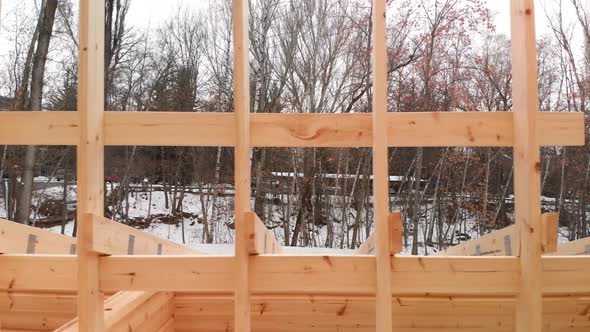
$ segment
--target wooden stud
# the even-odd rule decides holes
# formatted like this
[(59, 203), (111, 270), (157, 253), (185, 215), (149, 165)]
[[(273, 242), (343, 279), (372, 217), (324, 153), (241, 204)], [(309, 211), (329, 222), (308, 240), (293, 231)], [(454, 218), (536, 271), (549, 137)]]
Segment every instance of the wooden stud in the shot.
[(558, 213), (551, 212), (549, 213), (543, 213), (541, 222), (542, 230), (542, 250), (543, 254), (549, 254), (557, 251), (558, 245), (558, 232), (559, 226), (558, 217)]
[(247, 212), (251, 211), (251, 173), (250, 122), (249, 39), (249, 26), (248, 22), (249, 0), (233, 0), (232, 14), (233, 20), (234, 79), (233, 77), (234, 90), (235, 130), (236, 139), (234, 152), (235, 158), (235, 228), (236, 232), (235, 243), (235, 272), (234, 291), (235, 303), (234, 316), (236, 331), (251, 332), (249, 273), (248, 232), (246, 226)]
[(91, 214), (102, 216), (104, 209), (104, 138), (103, 134), (104, 90), (104, 0), (80, 0), (79, 69), (78, 103), (80, 124), (80, 137), (77, 149), (78, 199), (78, 229), (77, 238), (78, 260), (78, 312), (81, 331), (103, 332), (104, 328), (103, 309), (103, 296), (99, 288), (100, 273), (99, 264), (99, 255), (92, 250), (93, 237), (93, 231)]
[[(394, 212), (389, 214), (388, 219), (388, 242), (389, 252), (391, 256), (401, 252), (403, 245), (403, 227), (400, 212)], [(357, 255), (370, 255), (374, 254), (376, 245), (376, 233), (373, 231), (363, 244), (359, 247), (355, 253)]]
[(387, 85), (388, 74), (387, 53), (386, 16), (386, 0), (373, 0), (372, 12), (373, 74), (372, 126), (373, 130), (373, 199), (375, 231), (376, 283), (376, 332), (391, 332), (393, 327), (392, 316), (392, 280), (389, 231), (388, 217), (389, 213), (389, 183), (388, 160), (387, 125)]
[(515, 222), (519, 231), (521, 252), (520, 258), (521, 274), (519, 291), (516, 308), (516, 332), (523, 332), (542, 331), (542, 281), (539, 277), (542, 271), (541, 258), (543, 252), (541, 225), (540, 145), (537, 136), (538, 92), (537, 81), (537, 60), (535, 26), (534, 12), (534, 0), (511, 0), (512, 61), (512, 77), (514, 113), (514, 184), (515, 206)]

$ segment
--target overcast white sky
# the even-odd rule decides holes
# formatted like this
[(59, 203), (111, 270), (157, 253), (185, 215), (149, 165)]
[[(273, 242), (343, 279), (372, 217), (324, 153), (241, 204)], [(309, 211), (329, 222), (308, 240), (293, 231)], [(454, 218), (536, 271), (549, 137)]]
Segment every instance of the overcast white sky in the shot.
[[(192, 8), (199, 9), (206, 8), (210, 0), (131, 0), (132, 5), (128, 15), (128, 22), (131, 26), (144, 27), (150, 26), (154, 27), (172, 15), (179, 8)], [(494, 14), (494, 18), (498, 33), (510, 36), (510, 0), (485, 0)], [(544, 3), (552, 4), (557, 0), (535, 0), (536, 8), (537, 37), (549, 32), (547, 25), (547, 19), (543, 7)], [(2, 4), (2, 25), (8, 16), (11, 20), (14, 16), (11, 12), (19, 4), (33, 7), (33, 2), (39, 0), (0, 0)], [(6, 53), (9, 46), (6, 39), (6, 32), (0, 25), (0, 56)]]
[[(180, 6), (184, 8), (188, 7), (199, 8), (205, 8), (209, 0), (170, 0), (166, 1), (156, 0), (133, 0), (132, 7), (129, 13), (129, 20), (131, 24), (136, 25), (146, 24), (147, 21), (156, 22), (161, 21), (171, 16), (174, 10)], [(495, 15), (495, 22), (499, 33), (510, 35), (510, 0), (485, 0), (492, 11)], [(540, 1), (536, 1), (536, 8), (537, 30), (539, 36), (547, 31), (547, 21), (541, 5)], [(7, 1), (15, 1), (13, 0), (4, 0)]]

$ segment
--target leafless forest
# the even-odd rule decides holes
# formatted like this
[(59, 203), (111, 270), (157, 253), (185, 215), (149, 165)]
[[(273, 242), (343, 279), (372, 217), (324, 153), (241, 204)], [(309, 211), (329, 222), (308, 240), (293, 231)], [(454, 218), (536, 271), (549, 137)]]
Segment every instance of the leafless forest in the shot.
[[(360, 0), (251, 0), (250, 18), (251, 113), (363, 113), (371, 110), (371, 2)], [(128, 16), (142, 0), (105, 0), (105, 99), (108, 112), (233, 112), (231, 0), (211, 0), (206, 8), (179, 7), (164, 22), (129, 23)], [(389, 5), (389, 112), (512, 112), (510, 38), (496, 32), (492, 13), (481, 0), (391, 0)], [(252, 151), (252, 208), (287, 245), (357, 248), (372, 228), (371, 150), (363, 148), (311, 148), (301, 149), (265, 148)], [(390, 148), (390, 200), (392, 208), (403, 211), (406, 245), (415, 255), (421, 246), (439, 250), (468, 236), (477, 236), (513, 223), (512, 148), (437, 148)], [(150, 223), (181, 224), (183, 241), (185, 226), (199, 224), (198, 240), (204, 243), (232, 241), (218, 235), (233, 230), (233, 149), (225, 147), (107, 147), (106, 151), (105, 182), (105, 216), (141, 228)], [(0, 111), (77, 110), (77, 5), (75, 0), (30, 0), (2, 10), (2, 56), (0, 60)], [(70, 224), (75, 218), (75, 147), (0, 146), (1, 211), (8, 219), (43, 227)], [(585, 0), (553, 0), (541, 2), (550, 25), (538, 39), (540, 107), (543, 112), (582, 112), (590, 117), (590, 4)], [(590, 148), (586, 147), (547, 147), (542, 150), (542, 181), (543, 209), (559, 212), (562, 237), (572, 240), (590, 235)], [(138, 200), (146, 200), (145, 209), (137, 208)], [(199, 205), (193, 211), (187, 205)]]

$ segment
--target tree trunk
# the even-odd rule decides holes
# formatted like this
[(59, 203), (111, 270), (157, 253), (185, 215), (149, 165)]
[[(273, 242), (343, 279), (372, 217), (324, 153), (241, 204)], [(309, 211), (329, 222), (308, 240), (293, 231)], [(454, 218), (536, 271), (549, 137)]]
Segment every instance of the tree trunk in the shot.
[(62, 200), (63, 208), (62, 221), (61, 230), (61, 234), (65, 234), (65, 227), (67, 223), (68, 213), (67, 204), (67, 200), (69, 173), (69, 162), (68, 158), (64, 164), (65, 164), (64, 174), (63, 183), (64, 181), (63, 189), (63, 193)]
[(421, 179), (422, 175), (423, 153), (423, 148), (417, 148), (417, 157), (416, 166), (414, 174), (415, 179), (414, 180), (414, 191), (413, 195), (414, 199), (413, 204), (413, 232), (412, 251), (412, 255), (418, 255), (418, 245), (419, 223), (420, 211), (419, 213), (420, 205), (420, 201)]
[[(46, 5), (44, 9), (43, 20), (39, 34), (36, 50), (33, 62), (33, 66), (31, 82), (31, 96), (30, 100), (31, 106), (31, 111), (42, 111), (43, 84), (45, 67), (55, 16), (57, 5), (57, 0), (47, 0)], [(36, 146), (27, 146), (24, 160), (21, 191), (19, 197), (19, 202), (17, 210), (16, 221), (28, 225), (31, 206), (31, 202), (33, 189), (35, 156), (36, 150)]]

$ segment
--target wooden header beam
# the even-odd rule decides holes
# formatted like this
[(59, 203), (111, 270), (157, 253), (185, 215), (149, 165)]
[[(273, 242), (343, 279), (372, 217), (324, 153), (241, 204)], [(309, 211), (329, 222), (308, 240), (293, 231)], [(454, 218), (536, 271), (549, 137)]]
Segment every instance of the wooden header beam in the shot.
[[(477, 238), (446, 249), (435, 254), (439, 256), (520, 256), (519, 232), (516, 225), (512, 225)], [(557, 249), (558, 225), (558, 213), (546, 213), (542, 215), (542, 234), (543, 240), (542, 244), (544, 253), (554, 253)]]
[[(394, 212), (389, 214), (388, 219), (388, 235), (389, 251), (390, 257), (402, 251), (403, 243), (403, 226), (400, 212)], [(375, 232), (373, 232), (360, 247), (356, 250), (356, 255), (370, 255), (374, 254), (375, 248)]]
[[(105, 145), (166, 146), (235, 146), (236, 134), (234, 129), (235, 113), (138, 112), (105, 112), (104, 136)], [(513, 146), (513, 112), (490, 112), (386, 113), (388, 146), (394, 147), (481, 146)], [(254, 147), (372, 147), (372, 137), (371, 114), (272, 114), (252, 113), (250, 117), (252, 131), (250, 145)], [(0, 144), (19, 145), (33, 144), (54, 145), (74, 145), (78, 144), (79, 126), (78, 112), (0, 112)], [(564, 113), (538, 112), (539, 143), (543, 146), (575, 146), (584, 145), (584, 115), (580, 113)]]
[(248, 251), (250, 255), (277, 254), (283, 254), (283, 248), (276, 239), (272, 231), (266, 228), (266, 226), (254, 212), (247, 212), (246, 214), (244, 228), (246, 229), (248, 241)]

